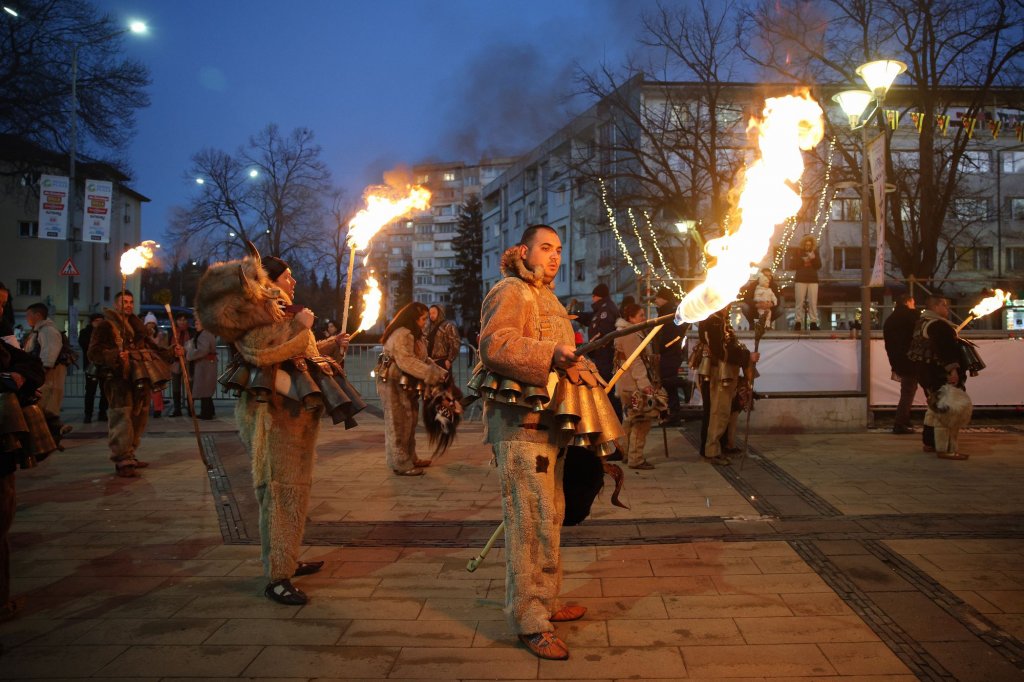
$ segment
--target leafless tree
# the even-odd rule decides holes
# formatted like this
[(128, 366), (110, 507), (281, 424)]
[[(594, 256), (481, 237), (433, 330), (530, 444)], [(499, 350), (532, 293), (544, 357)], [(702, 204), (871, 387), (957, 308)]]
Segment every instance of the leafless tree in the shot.
[[(953, 210), (956, 202), (977, 190), (963, 184), (969, 136), (954, 118), (946, 138), (935, 127), (936, 118), (959, 106), (968, 116), (977, 116), (993, 106), (1020, 106), (1024, 8), (1020, 0), (990, 0), (968, 6), (949, 0), (823, 0), (813, 3), (802, 0), (752, 0), (738, 25), (739, 47), (768, 76), (819, 86), (823, 97), (861, 82), (854, 69), (863, 62), (881, 58), (903, 59), (909, 69), (889, 95), (885, 106), (922, 113), (925, 123), (917, 139), (913, 165), (900, 162), (889, 149), (887, 176), (897, 188), (889, 198), (885, 237), (896, 267), (903, 275), (925, 281), (940, 279), (948, 272), (946, 250), (976, 241), (979, 222), (975, 217), (965, 220)], [(844, 162), (837, 174), (860, 180), (859, 141), (849, 140), (849, 129), (840, 123), (825, 134), (839, 134)], [(872, 128), (891, 137), (892, 132), (879, 117)]]
[(264, 253), (300, 260), (310, 260), (312, 248), (321, 241), (324, 223), (331, 215), (323, 200), (331, 191), (329, 170), (320, 157), (321, 148), (315, 144), (312, 131), (300, 127), (286, 137), (281, 135), (276, 125), (271, 124), (248, 140), (246, 145), (233, 154), (210, 148), (199, 151), (192, 157), (192, 166), (186, 175), (186, 181), (202, 182), (189, 206), (173, 215), (168, 237), (173, 241), (186, 241), (193, 247), (220, 258), (236, 256), (244, 251), (246, 241), (251, 241)]

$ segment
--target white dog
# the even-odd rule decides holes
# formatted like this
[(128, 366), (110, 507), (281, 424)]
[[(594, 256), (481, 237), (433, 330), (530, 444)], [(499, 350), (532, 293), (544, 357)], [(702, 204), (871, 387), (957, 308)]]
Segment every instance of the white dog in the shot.
[(958, 436), (960, 429), (969, 423), (972, 415), (973, 404), (966, 391), (951, 384), (945, 384), (939, 389), (934, 412), (935, 449), (939, 453), (958, 453)]

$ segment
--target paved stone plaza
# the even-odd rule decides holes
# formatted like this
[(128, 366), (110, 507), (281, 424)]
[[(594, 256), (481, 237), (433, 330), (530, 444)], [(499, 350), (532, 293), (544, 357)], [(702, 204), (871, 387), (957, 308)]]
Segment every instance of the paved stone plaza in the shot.
[(384, 463), (382, 421), (364, 413), (355, 431), (324, 426), (303, 559), (326, 559), (322, 573), (295, 581), (312, 597), (305, 607), (285, 607), (264, 599), (254, 502), (245, 459), (226, 402), (218, 406), (221, 418), (201, 424), (213, 471), (203, 468), (188, 419), (154, 419), (139, 455), (152, 463), (140, 480), (115, 478), (106, 454), (104, 425), (77, 426), (81, 413), (70, 408), (64, 416), (78, 427), (66, 447), (38, 468), (18, 473), (19, 511), (12, 533), (18, 618), (0, 625), (0, 679), (257, 679), (608, 680), (624, 679), (749, 680), (1024, 680), (1024, 422), (1007, 419), (970, 429), (961, 439), (969, 462), (944, 461), (921, 452), (919, 436), (896, 436), (882, 429), (856, 434), (756, 435), (744, 466), (715, 468), (697, 459), (692, 422), (667, 432), (667, 459), (660, 430), (652, 430), (647, 452), (655, 471), (627, 471), (626, 510), (610, 506), (606, 490), (586, 524), (564, 532), (565, 595), (590, 609), (585, 620), (556, 627), (572, 650), (569, 662), (539, 661), (518, 643), (503, 621), (504, 566), (500, 545), (474, 574), (465, 568), (501, 518), (498, 486), (478, 421), (465, 424), (457, 445), (421, 478), (394, 477)]

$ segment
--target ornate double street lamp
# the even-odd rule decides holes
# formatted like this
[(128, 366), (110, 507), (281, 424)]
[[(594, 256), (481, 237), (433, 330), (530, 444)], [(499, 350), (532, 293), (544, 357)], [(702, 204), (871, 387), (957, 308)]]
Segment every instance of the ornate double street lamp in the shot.
[(871, 421), (870, 387), (871, 299), (871, 276), (870, 237), (868, 219), (869, 203), (868, 148), (867, 126), (874, 121), (895, 78), (906, 70), (906, 63), (894, 60), (877, 60), (861, 65), (855, 72), (866, 82), (867, 90), (848, 90), (837, 93), (832, 98), (847, 116), (851, 130), (860, 130), (862, 144), (861, 177), (861, 312), (861, 391), (865, 394), (867, 415), (869, 426)]

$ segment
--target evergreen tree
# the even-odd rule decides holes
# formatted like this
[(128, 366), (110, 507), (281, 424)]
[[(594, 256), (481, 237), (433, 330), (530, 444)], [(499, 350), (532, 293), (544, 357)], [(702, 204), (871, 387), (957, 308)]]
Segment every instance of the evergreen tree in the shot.
[(395, 311), (396, 311), (413, 301), (413, 294), (414, 272), (412, 262), (407, 262), (404, 267), (399, 276), (399, 280), (396, 291)]
[(466, 337), (474, 343), (479, 325), (481, 307), (483, 295), (482, 271), (483, 222), (481, 201), (477, 195), (472, 195), (460, 208), (458, 232), (454, 244), (456, 255), (456, 267), (452, 273), (452, 281), (458, 283), (452, 294), (452, 301), (458, 312)]

